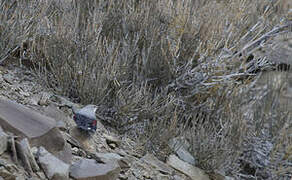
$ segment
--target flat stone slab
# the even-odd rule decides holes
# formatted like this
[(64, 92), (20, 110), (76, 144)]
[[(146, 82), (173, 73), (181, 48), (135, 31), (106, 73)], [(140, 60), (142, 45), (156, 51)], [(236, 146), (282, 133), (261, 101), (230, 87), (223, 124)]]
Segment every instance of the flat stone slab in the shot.
[(28, 138), (31, 146), (44, 146), (48, 151), (52, 152), (56, 152), (63, 149), (65, 142), (61, 134), (56, 127), (56, 121), (53, 119), (45, 116), (37, 112), (22, 105), (6, 99), (0, 98), (0, 124), (5, 132), (10, 132), (17, 136), (24, 138)]
[(59, 159), (47, 151), (45, 148), (41, 147), (40, 147), (38, 151), (38, 155), (39, 162), (42, 168), (47, 176), (50, 180), (68, 180), (69, 178), (69, 168), (70, 166)]
[(8, 143), (8, 137), (6, 133), (5, 133), (1, 127), (0, 128), (0, 155), (4, 153), (7, 149)]
[(186, 162), (187, 162), (192, 165), (196, 165), (196, 161), (195, 159), (190, 153), (187, 149), (187, 146), (190, 144), (183, 138), (174, 138), (170, 140), (168, 144), (171, 149), (177, 154), (180, 159)]
[(193, 180), (210, 180), (210, 178), (208, 176), (204, 171), (181, 160), (176, 156), (174, 155), (170, 155), (167, 160), (167, 164), (169, 165), (175, 169), (190, 177)]
[(118, 178), (120, 171), (121, 170), (119, 165), (114, 161), (111, 163), (102, 164), (100, 163), (96, 163), (96, 161), (91, 159), (82, 159), (71, 165), (70, 170), (70, 176), (77, 180), (115, 180)]
[(159, 171), (164, 173), (165, 174), (172, 174), (173, 172), (173, 170), (167, 165), (161, 161), (156, 158), (153, 154), (147, 154), (141, 158), (141, 160), (149, 164), (154, 167), (155, 167), (155, 169)]

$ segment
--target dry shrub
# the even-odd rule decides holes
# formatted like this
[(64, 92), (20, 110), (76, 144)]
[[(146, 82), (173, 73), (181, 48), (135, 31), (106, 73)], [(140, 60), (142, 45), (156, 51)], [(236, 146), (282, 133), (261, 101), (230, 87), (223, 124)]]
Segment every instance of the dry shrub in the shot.
[[(289, 161), (289, 157), (291, 153), (291, 134), (289, 136), (289, 131), (291, 124), (291, 113), (287, 107), (290, 107), (290, 104), (285, 104), (285, 99), (282, 98), (284, 94), (283, 91), (283, 87), (287, 86), (287, 77), (290, 73), (277, 72), (273, 73), (264, 73), (260, 79), (258, 87), (254, 87), (251, 92), (254, 96), (253, 103), (250, 103), (252, 111), (249, 118), (247, 132), (248, 136), (244, 140), (243, 146), (244, 152), (240, 158), (241, 166), (244, 171), (241, 171), (241, 177), (269, 179), (288, 179), (291, 175), (291, 157)], [(266, 81), (266, 83), (260, 81)]]
[[(186, 135), (192, 144), (191, 150), (198, 162), (198, 166), (210, 172), (219, 171), (241, 178), (248, 173), (240, 160), (248, 147), (255, 145), (253, 137), (269, 140), (245, 129), (256, 126), (260, 129), (264, 125), (246, 117), (242, 107), (251, 103), (247, 100), (255, 96), (248, 90), (244, 90), (252, 81), (237, 81), (241, 76), (238, 72), (244, 72), (244, 59), (250, 55), (253, 49), (247, 52), (242, 50), (250, 43), (272, 29), (281, 22), (286, 22), (288, 1), (219, 0), (215, 1), (197, 0), (176, 1), (170, 0), (157, 0), (141, 1), (133, 0), (107, 1), (103, 0), (95, 1), (35, 1), (2, 1), (0, 3), (1, 12), (0, 37), (0, 57), (6, 59), (14, 47), (27, 43), (29, 56), (34, 65), (34, 69), (44, 83), (55, 92), (66, 96), (77, 102), (84, 104), (92, 103), (102, 105), (104, 110), (115, 109), (114, 115), (109, 113), (105, 120), (121, 132), (138, 138), (145, 149), (158, 155), (163, 159), (168, 154), (167, 141), (176, 136)], [(283, 122), (289, 122), (285, 118), (280, 121), (274, 121), (277, 125), (271, 143), (277, 144), (277, 153), (289, 147), (291, 141), (283, 129)], [(276, 166), (285, 166), (287, 165), (276, 157), (273, 166), (265, 166), (269, 168)], [(283, 170), (279, 175), (286, 177), (288, 170)], [(237, 52), (241, 52), (242, 56), (232, 56)], [(253, 173), (251, 178), (256, 178), (257, 174)]]

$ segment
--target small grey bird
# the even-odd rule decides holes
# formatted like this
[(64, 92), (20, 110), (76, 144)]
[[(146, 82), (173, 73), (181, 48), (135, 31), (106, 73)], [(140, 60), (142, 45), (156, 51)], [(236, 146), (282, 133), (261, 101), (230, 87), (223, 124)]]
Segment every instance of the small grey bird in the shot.
[(95, 105), (86, 105), (86, 106), (78, 110), (74, 107), (72, 107), (73, 113), (74, 113), (74, 117), (73, 118), (79, 128), (83, 130), (91, 132), (95, 132), (96, 130), (97, 121), (96, 114), (97, 106)]

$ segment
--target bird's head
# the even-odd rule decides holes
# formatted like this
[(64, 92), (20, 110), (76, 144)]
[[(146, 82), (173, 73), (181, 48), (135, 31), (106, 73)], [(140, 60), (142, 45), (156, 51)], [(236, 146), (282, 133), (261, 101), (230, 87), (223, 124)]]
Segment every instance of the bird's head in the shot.
[(89, 118), (92, 119), (96, 119), (96, 115), (95, 114), (98, 107), (95, 105), (93, 105), (89, 104), (91, 105), (86, 105), (86, 106), (76, 111), (75, 114), (79, 114)]

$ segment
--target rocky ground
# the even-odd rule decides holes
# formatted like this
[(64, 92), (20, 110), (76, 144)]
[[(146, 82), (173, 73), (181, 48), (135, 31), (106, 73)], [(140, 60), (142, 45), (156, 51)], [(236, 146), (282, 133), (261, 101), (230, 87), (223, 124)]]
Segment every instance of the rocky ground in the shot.
[[(143, 155), (134, 151), (136, 144), (130, 138), (119, 136), (104, 126), (102, 122), (98, 122), (96, 133), (89, 135), (79, 130), (72, 118), (72, 111), (68, 106), (71, 102), (64, 98), (54, 94), (40, 84), (32, 72), (28, 68), (17, 64), (9, 63), (0, 67), (0, 124), (2, 127), (0, 133), (0, 179), (11, 180), (20, 180), (27, 179), (31, 180), (46, 179), (62, 180), (63, 179), (76, 179), (81, 180), (98, 179), (173, 179), (178, 180), (183, 179), (206, 180), (211, 179), (204, 171), (194, 166), (195, 164), (195, 159), (186, 149), (188, 144), (182, 139), (173, 139), (169, 144), (175, 153), (170, 155), (165, 162), (158, 160), (154, 155), (150, 154)], [(219, 174), (211, 176), (215, 179), (233, 179)]]

